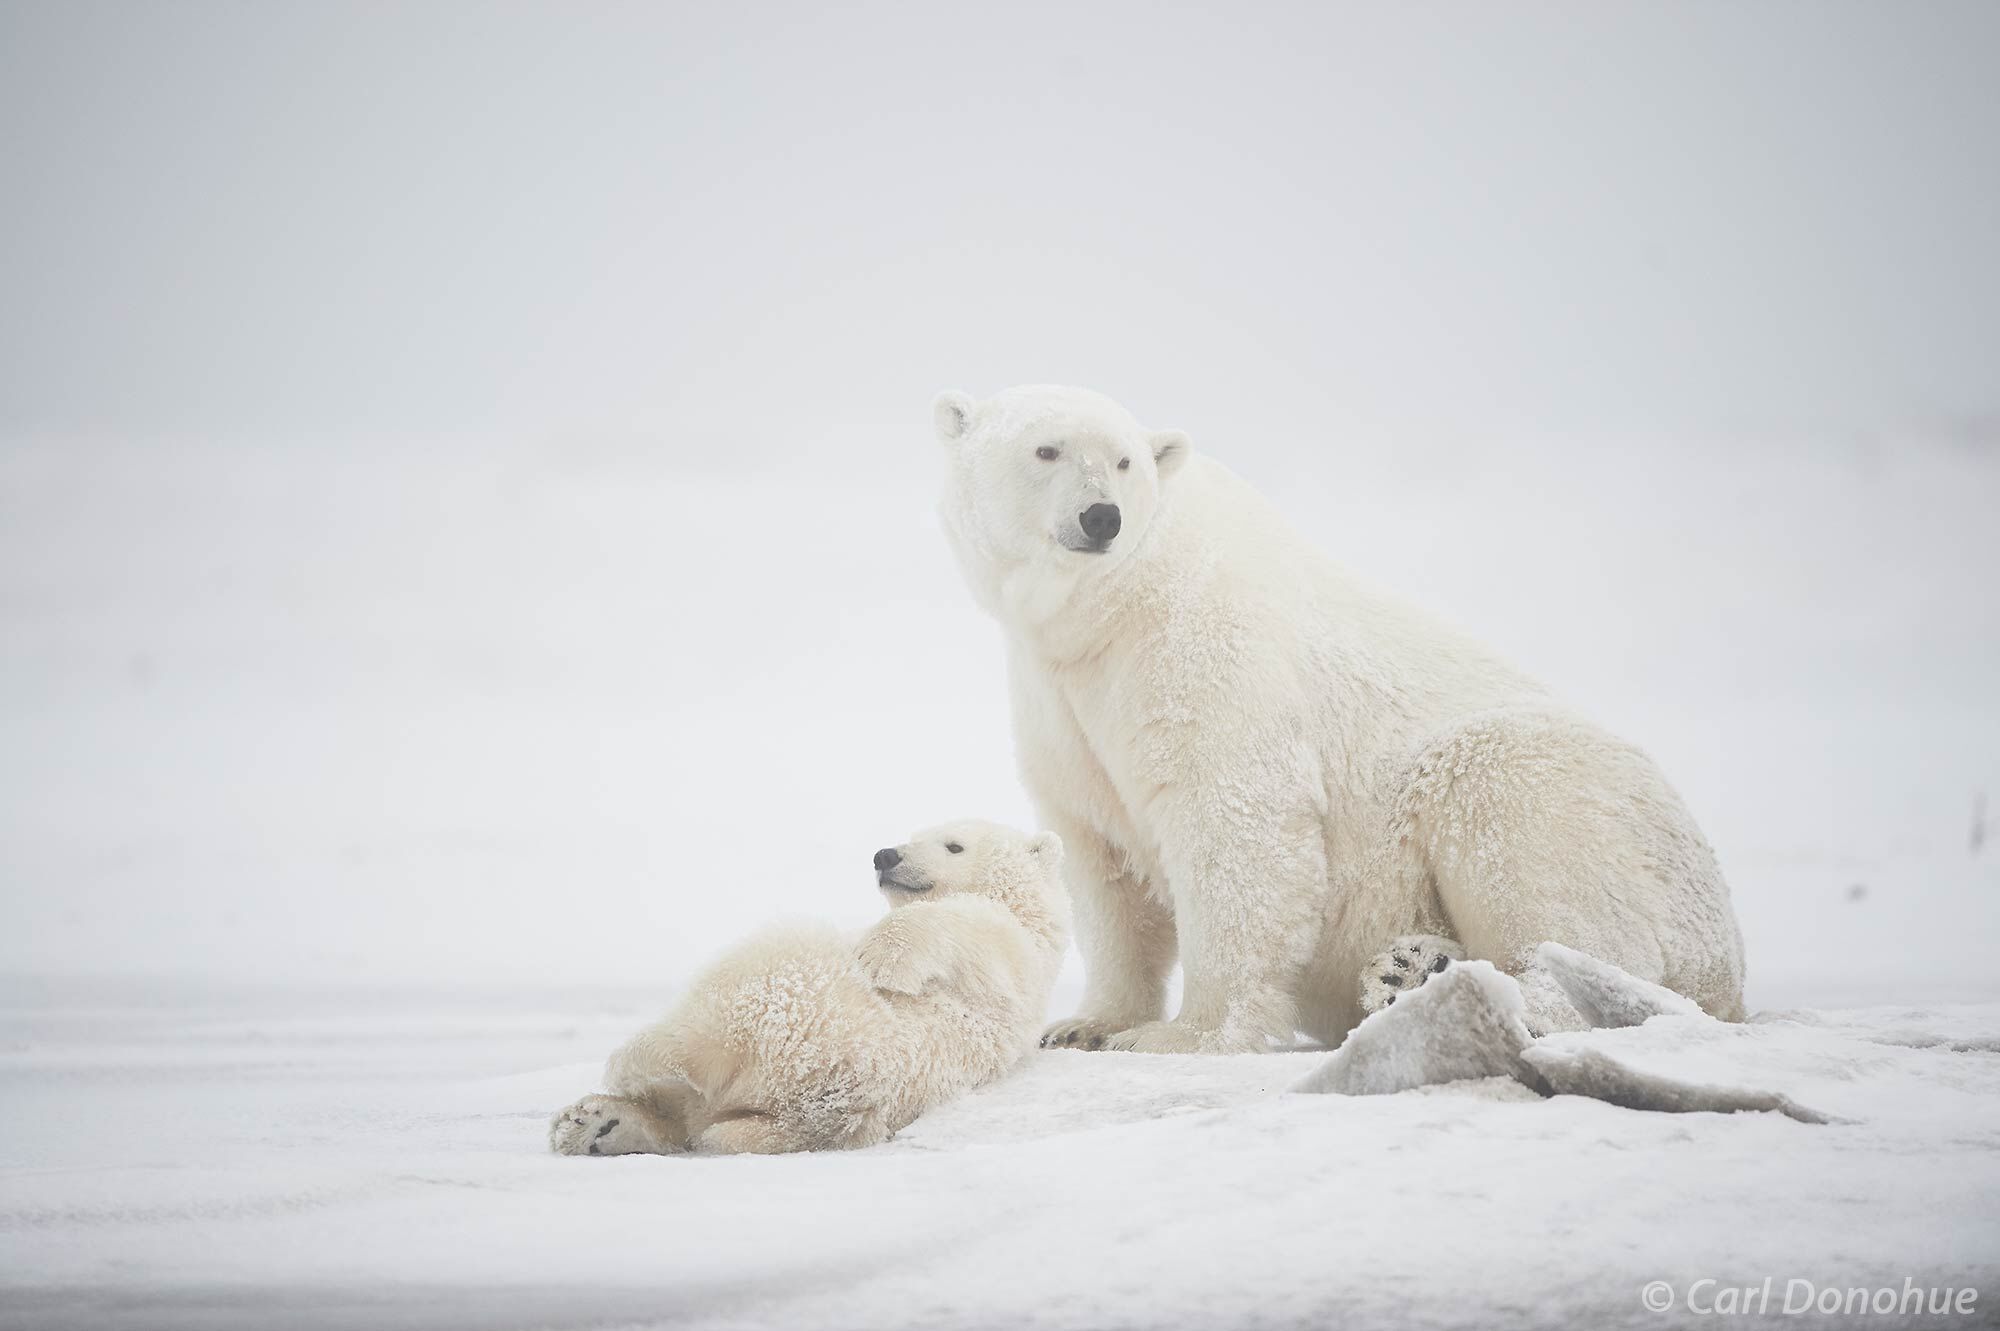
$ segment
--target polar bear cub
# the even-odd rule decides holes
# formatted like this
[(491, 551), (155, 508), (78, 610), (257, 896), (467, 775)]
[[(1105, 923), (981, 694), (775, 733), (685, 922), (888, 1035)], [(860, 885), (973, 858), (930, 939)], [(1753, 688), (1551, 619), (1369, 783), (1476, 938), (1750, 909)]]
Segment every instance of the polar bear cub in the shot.
[(796, 927), (766, 931), (725, 955), (701, 976), (665, 1019), (638, 1034), (610, 1057), (604, 1077), (609, 1094), (590, 1095), (556, 1115), (550, 1126), (551, 1149), (562, 1154), (773, 1153), (863, 1147), (882, 1142), (931, 1108), (1005, 1073), (1035, 1044), (1068, 935), (1068, 902), (1060, 878), (1062, 843), (1054, 833), (1031, 835), (992, 823), (967, 819), (931, 828), (874, 856), (878, 885), (892, 909), (857, 942), (826, 928)]

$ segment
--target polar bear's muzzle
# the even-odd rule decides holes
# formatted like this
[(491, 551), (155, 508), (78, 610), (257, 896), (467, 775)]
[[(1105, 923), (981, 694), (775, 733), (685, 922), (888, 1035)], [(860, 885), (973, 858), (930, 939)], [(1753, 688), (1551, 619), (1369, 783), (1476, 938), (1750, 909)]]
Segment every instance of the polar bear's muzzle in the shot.
[(1115, 503), (1097, 502), (1090, 505), (1077, 515), (1077, 530), (1078, 540), (1072, 541), (1066, 532), (1059, 541), (1066, 549), (1080, 553), (1105, 553), (1122, 528), (1122, 516), (1119, 508)]
[(873, 863), (877, 873), (878, 888), (913, 894), (926, 892), (932, 889), (933, 883), (922, 881), (904, 861), (899, 851), (893, 848), (884, 848), (875, 853)]

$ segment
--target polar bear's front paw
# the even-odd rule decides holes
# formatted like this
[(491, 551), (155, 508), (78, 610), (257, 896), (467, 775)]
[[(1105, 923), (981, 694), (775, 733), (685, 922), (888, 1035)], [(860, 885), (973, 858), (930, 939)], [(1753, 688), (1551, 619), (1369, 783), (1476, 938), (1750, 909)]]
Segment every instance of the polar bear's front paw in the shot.
[(1363, 968), (1361, 1001), (1364, 1012), (1371, 1015), (1393, 1004), (1398, 996), (1421, 985), (1433, 974), (1443, 971), (1452, 963), (1464, 959), (1464, 949), (1453, 940), (1434, 935), (1409, 935), (1394, 939), (1389, 949), (1372, 960)]
[(1219, 1032), (1173, 1020), (1148, 1022), (1118, 1033), (1108, 1041), (1107, 1047), (1116, 1050), (1158, 1054), (1179, 1054), (1243, 1052), (1255, 1047), (1253, 1042), (1234, 1043)]
[(932, 976), (917, 948), (900, 932), (879, 928), (863, 937), (856, 949), (855, 958), (860, 970), (871, 986), (877, 989), (909, 995), (920, 994)]
[(1044, 1048), (1075, 1048), (1094, 1051), (1105, 1049), (1113, 1037), (1126, 1027), (1121, 1023), (1080, 1016), (1052, 1024), (1045, 1030), (1039, 1045)]
[(662, 1153), (664, 1148), (649, 1130), (647, 1110), (631, 1101), (608, 1095), (592, 1094), (563, 1110), (551, 1120), (549, 1138), (551, 1150), (562, 1155), (617, 1155), (633, 1153)]

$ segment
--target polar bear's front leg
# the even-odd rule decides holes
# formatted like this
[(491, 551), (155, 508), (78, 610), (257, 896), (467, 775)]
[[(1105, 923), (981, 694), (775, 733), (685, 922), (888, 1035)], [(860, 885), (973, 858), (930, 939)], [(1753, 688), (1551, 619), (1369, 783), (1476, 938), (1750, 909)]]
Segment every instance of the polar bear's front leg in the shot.
[(685, 1149), (674, 1141), (673, 1127), (646, 1105), (628, 1097), (592, 1093), (555, 1115), (549, 1129), (550, 1150), (565, 1155), (677, 1154)]
[(1284, 790), (1260, 791), (1217, 783), (1200, 783), (1169, 812), (1162, 838), (1184, 973), (1183, 1009), (1171, 1022), (1149, 1022), (1120, 1033), (1107, 1042), (1110, 1048), (1162, 1053), (1218, 1053), (1258, 1051), (1295, 1033), (1297, 983), (1315, 943), (1327, 876), (1319, 815), (1310, 808), (1294, 808), (1286, 792), (1307, 787), (1296, 781)]
[(1066, 846), (1065, 873), (1071, 897), (1075, 932), (1086, 970), (1085, 992), (1079, 1013), (1047, 1027), (1041, 1046), (1103, 1049), (1119, 1033), (1164, 1015), (1167, 979), (1176, 955), (1176, 928), (1171, 908), (1125, 867), (1123, 859), (1102, 837), (1069, 820), (1049, 819)]
[(1022, 955), (1020, 932), (1001, 906), (982, 899), (960, 897), (913, 903), (892, 911), (865, 934), (855, 948), (856, 963), (874, 988), (914, 996), (932, 985), (979, 974), (998, 975), (1018, 972), (1027, 959)]

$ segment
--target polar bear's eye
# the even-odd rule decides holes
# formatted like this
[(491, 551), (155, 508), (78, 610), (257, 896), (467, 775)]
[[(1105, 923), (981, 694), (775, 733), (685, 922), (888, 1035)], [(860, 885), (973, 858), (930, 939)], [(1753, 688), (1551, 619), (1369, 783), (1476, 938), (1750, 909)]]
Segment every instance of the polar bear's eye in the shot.
[(955, 855), (963, 852), (964, 847), (960, 844), (955, 842), (947, 842), (945, 848), (949, 853)]
[(1037, 448), (1036, 455), (1039, 459), (1046, 461), (1054, 461), (1059, 455), (1059, 450), (1053, 445), (1044, 445)]
[(1129, 470), (1131, 460), (1128, 456), (1120, 460), (1117, 468), (1121, 471)]

